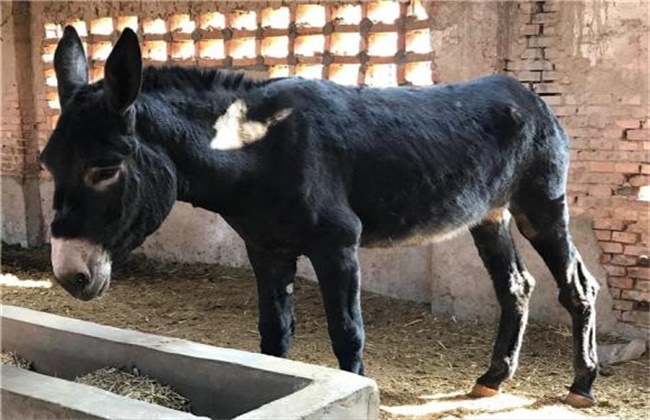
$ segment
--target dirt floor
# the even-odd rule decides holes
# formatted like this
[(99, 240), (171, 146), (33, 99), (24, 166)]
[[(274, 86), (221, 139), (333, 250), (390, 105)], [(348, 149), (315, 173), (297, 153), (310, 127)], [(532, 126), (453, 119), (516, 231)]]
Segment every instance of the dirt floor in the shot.
[[(400, 414), (429, 419), (466, 417), (481, 418), (485, 412), (495, 413), (496, 418), (522, 418), (520, 407), (566, 409), (559, 403), (572, 379), (570, 331), (566, 326), (530, 324), (520, 358), (520, 367), (515, 377), (503, 387), (506, 394), (492, 401), (467, 399), (463, 395), (486, 368), (490, 357), (494, 326), (456, 322), (431, 316), (427, 305), (401, 301), (365, 292), (362, 301), (367, 337), (365, 354), (366, 374), (377, 381), (380, 390), (383, 419), (403, 418)], [(89, 302), (74, 301), (61, 287), (43, 288), (1, 286), (2, 303), (22, 306), (114, 326), (182, 338), (224, 347), (258, 352), (258, 334), (256, 330), (256, 293), (251, 271), (212, 265), (163, 263), (134, 258), (115, 274), (111, 288), (103, 298)], [(612, 376), (601, 376), (596, 383), (597, 407), (572, 413), (608, 418), (647, 419), (650, 405), (649, 362), (646, 358), (612, 367)], [(316, 284), (302, 279), (296, 283), (296, 338), (290, 355), (292, 359), (333, 367), (337, 365), (330, 347), (322, 305)], [(5, 246), (2, 251), (2, 273), (15, 275), (22, 280), (41, 280), (52, 279), (47, 249), (27, 251)], [(548, 411), (542, 418), (565, 418), (563, 414)], [(599, 342), (614, 342), (612, 337), (600, 337)]]

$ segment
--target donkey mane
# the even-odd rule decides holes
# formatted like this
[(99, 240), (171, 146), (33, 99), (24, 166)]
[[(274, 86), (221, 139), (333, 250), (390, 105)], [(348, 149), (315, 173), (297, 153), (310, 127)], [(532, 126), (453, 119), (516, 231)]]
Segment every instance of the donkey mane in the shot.
[(150, 66), (143, 69), (142, 92), (173, 90), (186, 90), (190, 89), (199, 92), (210, 91), (216, 89), (223, 89), (235, 91), (247, 90), (257, 87), (266, 85), (274, 80), (260, 80), (247, 77), (243, 72), (231, 71), (226, 71), (214, 68), (207, 68), (172, 66), (168, 66), (156, 67)]
[[(162, 92), (174, 90), (200, 92), (207, 92), (219, 89), (230, 91), (246, 91), (250, 89), (267, 85), (281, 78), (269, 79), (256, 79), (246, 76), (244, 72), (234, 71), (227, 71), (215, 68), (184, 67), (171, 65), (165, 66), (148, 66), (143, 68), (141, 91), (145, 93), (150, 92)], [(77, 96), (93, 96), (103, 89), (105, 82), (103, 78), (78, 91)]]

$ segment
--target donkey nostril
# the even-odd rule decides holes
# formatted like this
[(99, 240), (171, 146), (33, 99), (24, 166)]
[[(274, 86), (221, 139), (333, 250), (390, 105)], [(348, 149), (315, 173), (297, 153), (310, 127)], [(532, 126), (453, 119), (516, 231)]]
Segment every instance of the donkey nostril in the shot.
[(86, 275), (82, 273), (79, 273), (75, 275), (74, 280), (78, 286), (84, 286), (88, 284), (89, 282), (89, 277)]

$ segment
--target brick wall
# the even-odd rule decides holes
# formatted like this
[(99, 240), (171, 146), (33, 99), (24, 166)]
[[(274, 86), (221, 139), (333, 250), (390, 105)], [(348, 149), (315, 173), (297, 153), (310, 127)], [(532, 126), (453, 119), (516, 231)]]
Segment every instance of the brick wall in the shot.
[(212, 66), (243, 70), (262, 77), (295, 75), (329, 79), (345, 84), (378, 86), (431, 84), (433, 80), (432, 55), (427, 13), (420, 0), (415, 0), (408, 4), (389, 1), (342, 4), (327, 2), (316, 4), (257, 2), (223, 2), (218, 5), (195, 2), (127, 3), (97, 3), (92, 6), (82, 3), (38, 3), (33, 6), (35, 19), (34, 40), (41, 40), (40, 60), (36, 64), (39, 75), (37, 99), (39, 117), (44, 122), (37, 127), (41, 148), (58, 119), (59, 109), (52, 59), (55, 47), (65, 25), (71, 24), (77, 28), (88, 55), (92, 81), (102, 78), (104, 62), (123, 27), (135, 29), (142, 41), (145, 65), (162, 65), (167, 64)]
[(24, 166), (24, 158), (26, 147), (26, 141), (24, 136), (19, 102), (18, 83), (16, 71), (15, 47), (16, 42), (13, 30), (14, 26), (12, 3), (4, 2), (1, 4), (2, 10), (2, 15), (7, 21), (2, 27), (2, 127), (0, 133), (2, 141), (2, 160), (1, 169), (3, 174), (22, 175)]
[[(449, 2), (398, 4), (387, 2), (298, 4), (275, 2), (218, 3), (191, 2), (32, 2), (31, 7), (33, 110), (21, 114), (17, 65), (3, 75), (2, 174), (25, 174), (37, 151), (47, 140), (59, 112), (51, 57), (63, 24), (76, 25), (88, 51), (92, 80), (100, 79), (107, 54), (124, 26), (135, 28), (142, 40), (145, 60), (150, 66), (172, 62), (183, 65), (209, 65), (247, 70), (261, 76), (294, 74), (332, 79), (343, 83), (376, 85), (421, 84), (472, 77), (489, 72), (509, 72), (542, 96), (552, 106), (572, 137), (572, 158), (568, 192), (572, 215), (586, 214), (593, 218), (594, 230), (603, 250), (601, 261), (606, 272), (618, 319), (640, 326), (649, 326), (648, 208), (646, 187), (650, 184), (648, 126), (647, 5), (640, 3), (565, 2), (548, 0), (500, 3), (495, 6), (470, 3), (460, 5)], [(438, 13), (445, 14), (452, 26), (439, 27)], [(479, 31), (458, 31), (457, 26), (482, 27)], [(7, 43), (3, 26), (3, 59)], [(2, 3), (4, 14), (12, 3)], [(466, 39), (460, 33), (474, 34), (474, 38)], [(3, 60), (3, 69), (12, 65)]]
[(506, 68), (508, 72), (527, 84), (550, 104), (571, 136), (571, 161), (569, 177), (568, 198), (572, 215), (588, 213), (593, 219), (593, 227), (602, 249), (601, 263), (608, 274), (608, 282), (614, 301), (615, 314), (621, 321), (650, 327), (650, 272), (648, 256), (649, 233), (647, 188), (650, 184), (650, 150), (648, 102), (648, 24), (647, 5), (631, 3), (608, 4), (597, 6), (588, 3), (549, 1), (519, 3), (516, 16), (518, 36)]

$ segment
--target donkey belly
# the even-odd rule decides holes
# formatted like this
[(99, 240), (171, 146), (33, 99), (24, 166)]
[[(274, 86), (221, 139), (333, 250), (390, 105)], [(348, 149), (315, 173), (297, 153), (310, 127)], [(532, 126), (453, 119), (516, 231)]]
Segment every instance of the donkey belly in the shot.
[(485, 185), (470, 185), (457, 189), (451, 188), (440, 191), (420, 191), (407, 195), (401, 193), (389, 201), (378, 200), (375, 206), (357, 212), (363, 224), (362, 247), (373, 247), (411, 246), (442, 241), (453, 237), (487, 217), (491, 217), (493, 211), (505, 206), (507, 194), (492, 193)]

